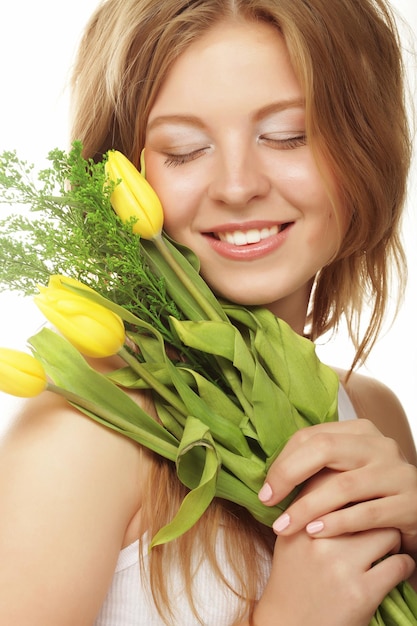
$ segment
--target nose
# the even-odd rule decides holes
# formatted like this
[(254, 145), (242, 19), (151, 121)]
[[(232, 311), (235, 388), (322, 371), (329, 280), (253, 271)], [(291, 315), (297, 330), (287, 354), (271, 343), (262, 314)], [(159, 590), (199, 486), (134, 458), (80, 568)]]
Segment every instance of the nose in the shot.
[(208, 191), (209, 199), (233, 206), (240, 206), (248, 204), (252, 199), (265, 197), (270, 189), (270, 183), (266, 174), (263, 170), (256, 153), (256, 147), (252, 150), (245, 150), (241, 149), (230, 152), (225, 152), (224, 158), (219, 156)]

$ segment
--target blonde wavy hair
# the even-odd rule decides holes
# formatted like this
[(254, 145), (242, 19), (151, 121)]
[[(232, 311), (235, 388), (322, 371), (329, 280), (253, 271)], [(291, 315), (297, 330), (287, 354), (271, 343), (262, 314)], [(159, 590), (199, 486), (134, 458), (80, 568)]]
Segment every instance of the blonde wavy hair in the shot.
[[(345, 318), (356, 352), (353, 367), (366, 358), (381, 328), (391, 290), (391, 273), (396, 269), (400, 297), (406, 272), (404, 253), (400, 239), (400, 224), (411, 154), (411, 145), (404, 95), (404, 76), (399, 38), (391, 8), (382, 0), (104, 0), (91, 19), (81, 42), (73, 74), (73, 119), (72, 138), (83, 141), (85, 156), (99, 159), (110, 148), (120, 149), (137, 165), (144, 144), (147, 119), (161, 85), (175, 60), (193, 41), (221, 20), (257, 20), (273, 25), (284, 38), (295, 70), (306, 95), (307, 137), (319, 165), (323, 162), (337, 184), (337, 193), (348, 213), (350, 222), (337, 255), (316, 277), (308, 317), (308, 333), (314, 341)], [(236, 592), (245, 599), (247, 609), (253, 606), (257, 591), (257, 544), (258, 525), (241, 514), (237, 523), (236, 512), (216, 503), (192, 533), (181, 540), (179, 551), (192, 604), (190, 546), (192, 541), (203, 541), (215, 569), (216, 563), (212, 528), (222, 521), (228, 529), (229, 555), (240, 584)], [(159, 485), (160, 506), (148, 506), (147, 513), (151, 530), (155, 530), (167, 521), (183, 495), (182, 488), (175, 484), (170, 466), (156, 458), (151, 503), (155, 504), (155, 485)], [(170, 546), (152, 553), (152, 586), (157, 604), (169, 615), (170, 608), (162, 561), (174, 557), (177, 547)], [(370, 307), (370, 318), (364, 332), (359, 328), (364, 306)], [(268, 549), (272, 549), (272, 538), (266, 538)], [(175, 504), (168, 512), (167, 500)], [(243, 540), (245, 551), (238, 549)]]

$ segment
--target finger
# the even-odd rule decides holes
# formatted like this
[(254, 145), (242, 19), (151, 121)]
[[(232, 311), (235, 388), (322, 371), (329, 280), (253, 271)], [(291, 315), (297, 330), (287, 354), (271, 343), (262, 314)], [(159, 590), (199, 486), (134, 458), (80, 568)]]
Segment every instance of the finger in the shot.
[(401, 536), (398, 530), (394, 528), (385, 528), (361, 532), (350, 535), (345, 535), (337, 539), (322, 538), (323, 544), (321, 550), (327, 549), (330, 554), (334, 551), (333, 542), (340, 546), (350, 546), (347, 552), (345, 548), (343, 552), (344, 555), (340, 565), (344, 570), (346, 574), (351, 573), (367, 572), (376, 563), (389, 555), (399, 553), (401, 542)]
[[(417, 514), (417, 505), (415, 468), (405, 464), (399, 465), (391, 470), (382, 472), (379, 465), (375, 465), (348, 472), (331, 472), (324, 470), (307, 484), (298, 497), (287, 509), (286, 513), (291, 517), (291, 525), (285, 529), (288, 534), (295, 532), (308, 525), (307, 530), (313, 534), (321, 532), (323, 536), (332, 536), (375, 528), (382, 528), (396, 526), (406, 533), (412, 533), (416, 526)], [(322, 522), (321, 528), (318, 521)]]
[[(410, 499), (408, 493), (360, 503), (322, 516), (309, 522), (306, 526), (306, 530), (309, 535), (317, 537), (331, 537), (365, 531), (371, 529), (394, 527), (398, 528), (403, 536), (403, 544), (407, 540), (410, 544), (409, 549), (415, 550), (417, 543), (417, 533), (415, 527), (415, 516), (410, 506)], [(292, 524), (287, 534), (293, 533)]]
[(364, 578), (363, 591), (368, 597), (373, 597), (374, 601), (377, 605), (381, 604), (385, 597), (400, 583), (410, 577), (415, 568), (415, 563), (409, 555), (403, 554), (395, 554), (384, 559), (372, 567), (366, 574)]
[(404, 459), (396, 442), (381, 435), (376, 437), (337, 432), (331, 432), (317, 429), (314, 434), (304, 435), (304, 431), (314, 430), (314, 427), (298, 431), (292, 439), (292, 448), (290, 452), (285, 449), (272, 465), (267, 474), (266, 485), (259, 493), (259, 497), (265, 504), (272, 505), (277, 503), (288, 495), (293, 489), (325, 468), (329, 468), (340, 472), (354, 470), (375, 463), (386, 465), (388, 459), (394, 464), (399, 463), (404, 464)]
[(357, 419), (341, 422), (328, 422), (314, 425), (300, 429), (292, 435), (279, 455), (279, 459), (284, 459), (286, 455), (298, 449), (299, 445), (305, 443), (311, 438), (319, 434), (325, 433), (342, 435), (347, 434), (356, 435), (362, 437), (372, 436), (383, 437), (382, 433), (378, 430), (374, 423), (369, 420), (363, 419)]
[[(290, 493), (293, 489), (325, 468), (341, 471), (355, 470), (369, 463), (370, 456), (375, 455), (373, 441), (354, 435), (347, 434), (342, 437), (336, 434), (327, 432), (317, 434), (302, 443), (284, 458), (279, 457), (268, 472), (266, 482), (269, 486), (269, 491), (264, 490), (260, 492), (259, 497), (266, 504), (276, 504)], [(382, 450), (382, 444), (379, 444), (379, 456), (385, 456)]]
[(361, 546), (363, 558), (366, 559), (366, 568), (368, 569), (388, 555), (395, 554), (399, 552), (401, 545), (401, 536), (399, 532), (396, 528), (386, 528), (382, 529), (377, 529), (358, 533), (352, 536), (359, 537), (365, 544)]

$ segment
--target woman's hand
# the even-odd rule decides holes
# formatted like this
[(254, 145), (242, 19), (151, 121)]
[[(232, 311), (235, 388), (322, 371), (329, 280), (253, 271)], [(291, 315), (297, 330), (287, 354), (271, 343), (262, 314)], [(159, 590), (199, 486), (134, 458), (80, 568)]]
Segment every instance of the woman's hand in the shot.
[[(271, 575), (264, 592), (255, 610), (253, 622), (254, 626), (299, 626), (304, 623), (313, 626), (368, 626), (373, 614), (387, 593), (401, 581), (410, 575), (414, 567), (413, 560), (408, 555), (397, 554), (400, 544), (400, 533), (394, 529), (380, 529), (325, 539), (313, 539), (302, 530), (288, 537), (279, 536), (276, 542)], [(372, 565), (387, 554), (392, 554), (377, 564)]]
[(417, 553), (417, 468), (406, 460), (395, 441), (382, 435), (370, 421), (360, 419), (345, 422), (322, 424), (297, 431), (268, 471), (267, 481), (260, 493), (261, 501), (272, 505), (280, 501), (297, 486), (306, 482), (297, 498), (274, 524), (275, 533), (287, 536), (293, 535), (303, 528), (313, 537), (332, 537), (380, 528), (397, 528), (401, 533), (401, 547), (406, 552)]

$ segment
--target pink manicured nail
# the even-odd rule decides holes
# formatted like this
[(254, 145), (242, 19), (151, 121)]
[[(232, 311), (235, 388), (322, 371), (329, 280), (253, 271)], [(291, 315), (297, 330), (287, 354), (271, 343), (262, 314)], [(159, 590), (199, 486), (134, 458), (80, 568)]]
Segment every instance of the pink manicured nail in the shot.
[(315, 534), (323, 530), (325, 524), (321, 521), (316, 521), (309, 523), (306, 527), (306, 531), (310, 534)]
[(261, 489), (258, 494), (259, 499), (263, 502), (267, 502), (272, 496), (272, 489), (269, 483), (265, 483)]
[(277, 518), (277, 519), (273, 524), (273, 530), (277, 533), (279, 533), (285, 530), (289, 525), (291, 520), (290, 521), (290, 516), (286, 513), (284, 513), (284, 514)]

